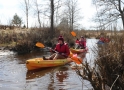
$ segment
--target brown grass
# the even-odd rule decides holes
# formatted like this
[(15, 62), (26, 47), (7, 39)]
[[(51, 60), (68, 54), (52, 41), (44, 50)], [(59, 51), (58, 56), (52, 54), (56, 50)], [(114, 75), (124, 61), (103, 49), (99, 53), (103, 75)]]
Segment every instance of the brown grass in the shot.
[[(122, 35), (114, 34), (116, 35), (112, 36), (111, 41), (109, 43), (99, 47), (99, 48), (94, 50), (93, 52), (96, 54), (97, 58), (96, 58), (94, 67), (91, 67), (88, 62), (86, 62), (83, 64), (81, 64), (85, 67), (82, 68), (83, 72), (83, 75), (78, 69), (78, 73), (82, 78), (87, 80), (90, 81), (94, 89), (95, 90), (106, 90), (106, 86), (109, 86), (109, 90), (124, 90), (124, 35), (120, 36)], [(97, 54), (96, 52), (97, 50)]]

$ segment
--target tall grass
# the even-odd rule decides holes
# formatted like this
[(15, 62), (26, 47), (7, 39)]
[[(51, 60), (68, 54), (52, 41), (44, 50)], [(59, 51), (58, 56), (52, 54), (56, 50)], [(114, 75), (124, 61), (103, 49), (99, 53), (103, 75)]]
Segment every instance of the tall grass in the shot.
[(56, 29), (55, 30), (56, 33), (54, 33), (54, 37), (53, 38), (49, 37), (52, 36), (49, 34), (52, 34), (48, 32), (50, 32), (50, 28), (32, 28), (28, 30), (15, 30), (1, 31), (0, 34), (1, 34), (0, 37), (0, 45), (4, 47), (7, 47), (16, 52), (19, 54), (21, 54), (28, 53), (37, 48), (38, 47), (35, 47), (36, 42), (40, 42), (44, 44), (45, 46), (54, 47), (58, 40), (58, 38), (61, 34), (64, 38), (65, 42), (66, 42), (70, 45), (68, 46), (73, 46), (74, 44), (74, 39), (71, 39), (74, 37), (70, 34), (69, 30), (65, 31), (60, 30)]
[(98, 49), (93, 49), (93, 51), (96, 57), (94, 64), (94, 65), (92, 68), (87, 61), (81, 65), (85, 66), (82, 68), (83, 72), (82, 74), (78, 69), (78, 73), (82, 78), (87, 80), (90, 81), (94, 89), (95, 90), (107, 90), (107, 87), (109, 87), (109, 89), (108, 90), (124, 90), (124, 35), (119, 35), (116, 33), (111, 37), (111, 41), (108, 43), (104, 45), (98, 47)]

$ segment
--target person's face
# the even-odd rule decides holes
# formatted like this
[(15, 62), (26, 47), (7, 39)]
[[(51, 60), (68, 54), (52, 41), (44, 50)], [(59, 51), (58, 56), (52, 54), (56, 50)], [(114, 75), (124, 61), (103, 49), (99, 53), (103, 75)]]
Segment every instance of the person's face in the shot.
[(80, 39), (83, 40), (83, 38)]
[(62, 40), (59, 40), (58, 43), (63, 44)]

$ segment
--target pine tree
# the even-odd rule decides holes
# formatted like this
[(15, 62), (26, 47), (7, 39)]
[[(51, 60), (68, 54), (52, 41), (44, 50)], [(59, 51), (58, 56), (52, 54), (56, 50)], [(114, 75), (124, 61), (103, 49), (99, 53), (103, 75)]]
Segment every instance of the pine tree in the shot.
[(19, 27), (20, 27), (22, 23), (22, 19), (16, 14), (13, 16), (12, 23), (13, 25)]

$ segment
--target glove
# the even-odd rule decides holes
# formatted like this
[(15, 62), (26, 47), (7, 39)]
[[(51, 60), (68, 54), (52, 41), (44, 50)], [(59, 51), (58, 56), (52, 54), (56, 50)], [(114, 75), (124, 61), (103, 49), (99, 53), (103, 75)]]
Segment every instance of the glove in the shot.
[(58, 54), (62, 55), (63, 54), (59, 52)]
[(59, 52), (60, 55), (65, 55), (65, 53), (61, 53)]
[(65, 53), (61, 53), (61, 55), (65, 55)]
[(50, 52), (56, 53), (55, 52), (52, 48), (51, 49), (50, 47)]
[(50, 48), (50, 50), (49, 48), (50, 52), (54, 51)]

